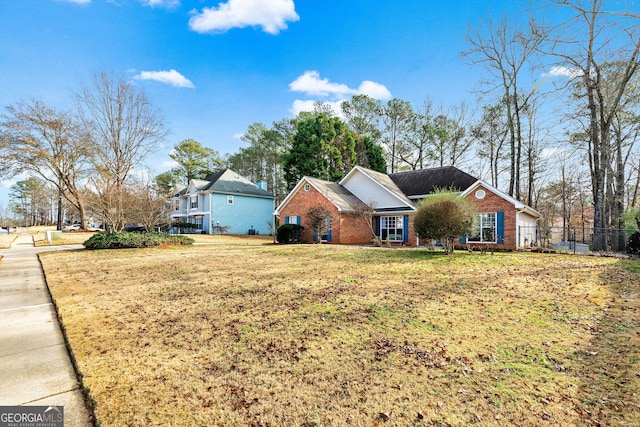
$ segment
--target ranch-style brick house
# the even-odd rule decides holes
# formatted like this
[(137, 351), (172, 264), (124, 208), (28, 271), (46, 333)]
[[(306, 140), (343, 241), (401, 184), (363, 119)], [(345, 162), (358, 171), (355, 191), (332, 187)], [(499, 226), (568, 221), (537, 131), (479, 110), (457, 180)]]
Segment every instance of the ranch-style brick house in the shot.
[[(460, 238), (456, 243), (465, 247), (513, 250), (530, 247), (536, 243), (537, 221), (541, 216), (538, 212), (488, 184), (454, 167), (442, 167), (388, 174), (373, 171), (356, 165), (338, 184), (310, 177), (303, 177), (277, 208), (274, 212), (281, 224), (290, 223), (305, 226), (300, 239), (310, 242), (317, 240), (307, 223), (306, 213), (311, 206), (322, 204), (331, 212), (329, 231), (321, 240), (332, 243), (349, 244), (369, 243), (373, 240), (372, 230), (378, 238), (400, 245), (416, 246), (421, 244), (413, 229), (413, 217), (417, 211), (416, 204), (439, 189), (452, 189), (475, 205), (477, 213), (473, 232)], [(366, 205), (373, 207), (373, 218), (370, 226), (365, 216), (359, 214)]]
[(207, 176), (204, 180), (192, 179), (188, 185), (178, 185), (171, 193), (171, 223), (187, 223), (195, 225), (191, 228), (172, 227), (171, 231), (176, 232), (213, 234), (222, 231), (234, 234), (268, 234), (272, 232), (274, 202), (275, 196), (266, 190), (266, 182), (253, 183), (230, 169), (225, 169)]

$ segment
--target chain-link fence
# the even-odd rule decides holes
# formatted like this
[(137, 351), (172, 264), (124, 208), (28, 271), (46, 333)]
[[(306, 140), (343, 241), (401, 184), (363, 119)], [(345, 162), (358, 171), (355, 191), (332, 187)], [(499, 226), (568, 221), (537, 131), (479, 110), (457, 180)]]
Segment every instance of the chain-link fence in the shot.
[(519, 236), (525, 236), (532, 247), (548, 250), (564, 251), (573, 253), (594, 251), (615, 252), (626, 252), (628, 243), (632, 233), (624, 229), (604, 228), (539, 226), (537, 227), (519, 226)]

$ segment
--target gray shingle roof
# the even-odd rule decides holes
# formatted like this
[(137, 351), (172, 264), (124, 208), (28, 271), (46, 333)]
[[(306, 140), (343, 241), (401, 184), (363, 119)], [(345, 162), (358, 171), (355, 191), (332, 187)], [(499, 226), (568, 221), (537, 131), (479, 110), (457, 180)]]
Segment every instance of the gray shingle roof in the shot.
[(452, 166), (448, 166), (389, 174), (389, 177), (407, 197), (412, 198), (412, 197), (421, 196), (433, 193), (437, 189), (448, 189), (453, 188), (460, 192), (465, 190), (476, 182), (476, 178)]
[[(191, 182), (198, 191), (210, 191), (214, 193), (235, 194), (256, 196), (270, 198), (274, 198), (273, 194), (259, 187), (254, 183), (246, 179), (230, 169), (225, 169), (208, 175), (204, 180), (194, 179)], [(173, 196), (179, 196), (185, 195), (188, 187), (183, 185), (177, 185), (174, 189)]]
[(344, 187), (337, 183), (322, 180), (317, 178), (305, 177), (308, 181), (314, 185), (322, 194), (342, 211), (352, 211), (364, 205), (363, 202)]
[(225, 169), (225, 170), (214, 173), (210, 175), (206, 178), (208, 185), (203, 188), (203, 190), (209, 190), (216, 193), (250, 195), (264, 197), (274, 198), (274, 195), (267, 191), (259, 187), (254, 183), (246, 179), (230, 169)]

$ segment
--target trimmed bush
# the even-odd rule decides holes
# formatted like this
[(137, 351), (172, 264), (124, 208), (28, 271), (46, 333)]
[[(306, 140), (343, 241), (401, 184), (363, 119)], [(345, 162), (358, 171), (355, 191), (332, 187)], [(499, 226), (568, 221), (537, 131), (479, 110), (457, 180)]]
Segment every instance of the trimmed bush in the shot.
[(189, 237), (180, 235), (175, 235), (159, 232), (114, 232), (110, 233), (97, 233), (82, 244), (88, 249), (112, 249), (135, 248), (156, 247), (164, 244), (174, 246), (194, 244), (194, 240)]
[(304, 228), (303, 226), (296, 224), (282, 224), (277, 230), (277, 241), (280, 243), (299, 243), (302, 231)]
[(445, 191), (437, 191), (433, 194), (426, 198), (420, 203), (418, 211), (414, 218), (414, 230), (419, 237), (425, 239), (434, 239), (440, 241), (446, 254), (453, 253), (454, 247), (453, 243), (455, 238), (465, 235), (473, 225), (474, 213), (474, 208), (466, 199), (458, 197), (456, 193)]

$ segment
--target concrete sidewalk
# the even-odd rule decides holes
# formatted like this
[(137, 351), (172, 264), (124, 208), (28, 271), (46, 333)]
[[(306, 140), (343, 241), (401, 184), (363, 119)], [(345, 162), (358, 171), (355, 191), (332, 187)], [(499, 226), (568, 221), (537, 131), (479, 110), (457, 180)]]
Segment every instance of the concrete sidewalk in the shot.
[(51, 301), (37, 253), (45, 251), (82, 248), (82, 245), (55, 246), (35, 248), (32, 237), (27, 234), (20, 234), (9, 249), (0, 249), (0, 307), (0, 406), (63, 406), (65, 426), (91, 426), (90, 418), (61, 331), (55, 310)]

